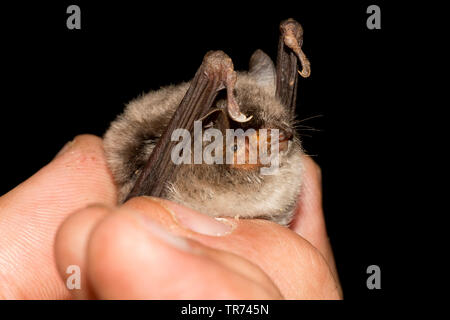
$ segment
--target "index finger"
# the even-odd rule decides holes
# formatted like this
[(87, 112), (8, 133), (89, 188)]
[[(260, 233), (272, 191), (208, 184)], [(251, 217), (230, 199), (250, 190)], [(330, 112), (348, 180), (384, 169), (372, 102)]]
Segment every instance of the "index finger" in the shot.
[(86, 206), (91, 203), (101, 203), (109, 205), (114, 205), (116, 201), (116, 191), (111, 174), (107, 167), (101, 139), (91, 135), (83, 135), (76, 138), (70, 143), (48, 164), (31, 177), (0, 198), (0, 290), (8, 290), (0, 293), (12, 298), (43, 299), (52, 299), (65, 298), (67, 293), (64, 284), (60, 282), (53, 258), (53, 242), (57, 229), (64, 219), (73, 212)]

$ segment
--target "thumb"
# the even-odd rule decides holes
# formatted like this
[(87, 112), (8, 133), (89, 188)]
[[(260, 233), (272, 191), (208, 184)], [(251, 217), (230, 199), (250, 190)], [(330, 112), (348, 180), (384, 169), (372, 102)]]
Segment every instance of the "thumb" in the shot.
[[(165, 220), (155, 219), (155, 215), (164, 214), (171, 215), (155, 202), (147, 201), (145, 213), (128, 205), (117, 208), (111, 208), (96, 206), (82, 210), (71, 216), (62, 226), (56, 239), (56, 256), (60, 273), (63, 277), (67, 277), (64, 271), (68, 265), (79, 265), (82, 274), (88, 275), (81, 283), (87, 285), (77, 297), (82, 298), (117, 299), (274, 299), (281, 298), (279, 291), (261, 269), (243, 258), (228, 252), (211, 248), (187, 237), (174, 235), (170, 230), (177, 227), (168, 215)], [(196, 224), (197, 231), (212, 231), (219, 238), (218, 232), (225, 229), (221, 226), (214, 226), (215, 219), (200, 214), (198, 218), (186, 211), (184, 219)], [(205, 218), (213, 221), (198, 221)]]

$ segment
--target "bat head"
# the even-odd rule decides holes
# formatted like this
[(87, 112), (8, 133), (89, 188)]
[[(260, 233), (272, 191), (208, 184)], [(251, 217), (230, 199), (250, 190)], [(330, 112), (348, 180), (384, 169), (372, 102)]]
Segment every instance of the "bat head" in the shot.
[[(275, 67), (270, 57), (261, 50), (256, 50), (250, 60), (250, 67), (248, 72), (239, 72), (238, 79), (236, 84), (235, 93), (236, 98), (242, 113), (253, 116), (248, 122), (240, 123), (233, 123), (232, 126), (245, 130), (252, 129), (258, 131), (263, 130), (267, 130), (267, 136), (269, 141), (272, 129), (278, 129), (279, 150), (283, 152), (287, 150), (290, 144), (294, 139), (294, 114), (283, 105), (275, 95), (276, 89), (276, 72)], [(217, 103), (222, 107), (226, 104), (221, 100)]]

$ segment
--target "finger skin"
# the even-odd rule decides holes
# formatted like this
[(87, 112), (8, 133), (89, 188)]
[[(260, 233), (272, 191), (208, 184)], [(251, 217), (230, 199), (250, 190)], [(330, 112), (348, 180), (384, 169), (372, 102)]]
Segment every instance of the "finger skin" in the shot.
[(320, 167), (315, 163), (311, 157), (307, 156), (303, 156), (304, 172), (304, 178), (302, 187), (302, 191), (297, 210), (290, 228), (312, 244), (323, 255), (330, 267), (335, 278), (338, 279), (333, 253), (327, 233), (322, 204), (322, 176)]
[[(134, 198), (118, 209), (113, 210), (102, 219), (91, 232), (79, 232), (89, 238), (86, 254), (68, 253), (73, 256), (65, 261), (75, 261), (77, 256), (87, 260), (79, 262), (88, 275), (89, 282), (97, 298), (110, 299), (257, 299), (280, 297), (290, 299), (337, 299), (341, 297), (339, 285), (322, 255), (309, 242), (290, 230), (268, 221), (258, 220), (247, 220), (231, 221), (236, 226), (230, 234), (222, 236), (206, 236), (187, 229), (172, 216), (179, 210), (187, 210), (193, 214), (198, 214), (189, 209), (170, 205), (171, 212), (161, 205), (168, 201), (145, 198)], [(190, 246), (196, 249), (194, 253), (170, 245), (153, 236), (152, 229), (146, 229), (141, 219), (156, 223), (167, 231), (187, 239)], [(89, 222), (81, 223), (82, 219), (71, 217), (72, 221), (79, 220), (78, 225), (87, 229), (91, 229)], [(71, 232), (65, 232), (66, 240), (59, 237), (56, 240), (70, 243)], [(96, 214), (81, 212), (84, 218), (88, 219)], [(100, 208), (92, 207), (84, 210), (103, 210)]]
[(107, 215), (112, 213), (112, 208), (101, 205), (93, 205), (82, 209), (69, 216), (63, 223), (59, 229), (55, 238), (55, 257), (58, 270), (65, 283), (70, 275), (66, 271), (68, 267), (74, 265), (79, 267), (81, 271), (81, 288), (69, 290), (73, 298), (80, 299), (94, 299), (95, 295), (87, 279), (86, 251), (87, 251), (89, 238), (92, 231)]
[[(234, 220), (235, 228), (232, 233), (221, 237), (208, 236), (196, 233), (186, 229), (173, 218), (177, 214), (173, 211), (182, 210), (194, 214), (193, 210), (177, 205), (165, 200), (161, 200), (157, 203), (152, 199), (142, 197), (132, 199), (123, 205), (146, 215), (151, 219), (157, 221), (167, 229), (174, 233), (194, 240), (209, 247), (229, 252), (246, 259), (256, 265), (264, 271), (279, 289), (283, 297), (290, 299), (341, 299), (341, 291), (339, 283), (332, 273), (328, 264), (320, 252), (307, 241), (291, 230), (269, 221), (261, 220)], [(168, 205), (171, 206), (168, 214)], [(159, 204), (165, 203), (165, 207)]]
[(84, 135), (78, 137), (60, 154), (47, 165), (27, 180), (0, 198), (0, 232), (1, 236), (0, 245), (0, 297), (14, 299), (50, 299), (67, 298), (69, 295), (57, 272), (54, 260), (53, 244), (56, 231), (63, 220), (71, 213), (92, 203), (101, 203), (112, 205), (116, 202), (116, 192), (111, 175), (107, 167), (101, 139), (94, 136)]
[[(89, 280), (98, 298), (103, 299), (276, 299), (281, 297), (275, 286), (271, 283), (262, 284), (251, 280), (241, 273), (236, 272), (216, 257), (222, 254), (229, 255), (229, 253), (213, 250), (191, 240), (177, 238), (175, 246), (172, 241), (166, 241), (155, 233), (154, 222), (146, 217), (127, 208), (123, 208), (110, 215), (97, 226), (90, 237), (87, 255), (87, 269)], [(146, 227), (149, 222), (152, 228)]]

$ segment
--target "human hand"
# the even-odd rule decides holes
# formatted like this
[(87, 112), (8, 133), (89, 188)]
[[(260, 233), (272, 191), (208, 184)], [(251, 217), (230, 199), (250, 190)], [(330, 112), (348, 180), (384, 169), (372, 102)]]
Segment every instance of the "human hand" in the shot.
[[(291, 230), (264, 220), (217, 220), (164, 200), (141, 197), (132, 199), (120, 207), (115, 206), (116, 192), (104, 158), (101, 139), (91, 136), (80, 136), (48, 165), (35, 175), (0, 199), (0, 233), (5, 236), (0, 241), (0, 296), (10, 298), (59, 299), (63, 298), (142, 299), (278, 299), (332, 299), (342, 297), (331, 248), (327, 238), (321, 203), (320, 170), (309, 157), (305, 158), (306, 172), (304, 192)], [(78, 265), (83, 273), (81, 290), (68, 290), (57, 273), (64, 279), (68, 276), (65, 272), (68, 265)], [(55, 256), (53, 252), (53, 240), (60, 225), (55, 244)]]

